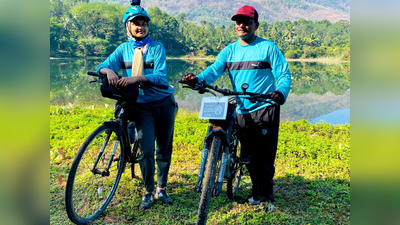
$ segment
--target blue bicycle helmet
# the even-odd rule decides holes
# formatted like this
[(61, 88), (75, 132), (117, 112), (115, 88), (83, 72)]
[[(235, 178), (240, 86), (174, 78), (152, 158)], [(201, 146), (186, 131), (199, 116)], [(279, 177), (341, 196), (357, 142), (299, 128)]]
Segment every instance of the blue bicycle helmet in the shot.
[(124, 13), (123, 20), (124, 25), (126, 28), (127, 21), (129, 21), (136, 17), (140, 16), (145, 18), (145, 19), (148, 23), (150, 20), (150, 18), (146, 10), (140, 6), (133, 6), (129, 8), (128, 8), (126, 12)]

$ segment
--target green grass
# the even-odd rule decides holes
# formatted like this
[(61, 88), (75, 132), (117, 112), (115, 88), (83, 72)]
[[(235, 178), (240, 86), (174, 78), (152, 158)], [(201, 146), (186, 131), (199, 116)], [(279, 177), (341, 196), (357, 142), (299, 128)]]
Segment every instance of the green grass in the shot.
[[(306, 121), (301, 121), (281, 123), (276, 165), (275, 186), (276, 210), (272, 212), (266, 212), (259, 206), (252, 206), (235, 203), (227, 198), (225, 185), (220, 196), (212, 199), (208, 219), (208, 224), (350, 224), (350, 125), (335, 126), (324, 124), (311, 125)], [(174, 149), (169, 178), (168, 192), (174, 201), (173, 206), (162, 205), (158, 200), (150, 210), (143, 210), (138, 207), (145, 190), (141, 179), (131, 179), (128, 169), (123, 175), (117, 192), (110, 204), (102, 215), (93, 224), (195, 224), (200, 195), (193, 191), (197, 177), (198, 164), (200, 160), (203, 141), (209, 121), (198, 119), (198, 115), (187, 111), (179, 111), (175, 125)], [(50, 107), (50, 224), (71, 224), (65, 212), (64, 193), (65, 187), (58, 182), (57, 177), (58, 173), (65, 181), (74, 157), (80, 145), (91, 131), (108, 119), (112, 118), (112, 110), (105, 108), (94, 109)], [(247, 175), (238, 196), (245, 196), (250, 193), (251, 187), (250, 180)], [(59, 151), (65, 153), (65, 158), (57, 157)], [(139, 175), (138, 166), (135, 174)]]

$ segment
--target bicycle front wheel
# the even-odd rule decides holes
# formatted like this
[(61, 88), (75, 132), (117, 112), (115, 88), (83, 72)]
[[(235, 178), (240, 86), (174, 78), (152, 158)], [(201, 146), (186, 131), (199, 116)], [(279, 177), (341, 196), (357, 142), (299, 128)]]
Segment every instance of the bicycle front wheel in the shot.
[(66, 187), (66, 211), (71, 221), (77, 224), (85, 224), (95, 219), (103, 212), (114, 196), (124, 168), (125, 160), (123, 148), (124, 144), (121, 139), (117, 134), (118, 126), (111, 124), (103, 124), (91, 133), (81, 146), (72, 164)]
[(221, 144), (221, 140), (219, 137), (215, 136), (216, 137), (213, 137), (208, 159), (207, 161), (207, 165), (205, 173), (206, 173), (204, 180), (204, 184), (202, 190), (199, 207), (197, 220), (196, 224), (200, 225), (206, 224), (209, 208), (211, 196), (215, 183), (215, 175), (217, 167), (218, 156)]

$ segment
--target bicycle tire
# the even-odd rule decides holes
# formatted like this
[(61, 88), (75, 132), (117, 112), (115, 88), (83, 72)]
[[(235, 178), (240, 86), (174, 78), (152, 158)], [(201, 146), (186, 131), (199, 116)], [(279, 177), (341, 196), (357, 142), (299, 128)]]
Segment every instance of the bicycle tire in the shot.
[(234, 168), (232, 172), (234, 176), (231, 176), (233, 177), (227, 179), (227, 194), (229, 199), (232, 200), (233, 200), (239, 188), (241, 180), (243, 173), (244, 166), (238, 162), (235, 162)]
[(221, 140), (218, 136), (213, 136), (212, 142), (207, 162), (207, 165), (205, 173), (204, 184), (202, 188), (202, 193), (200, 199), (197, 220), (196, 224), (201, 225), (206, 224), (210, 203), (211, 195), (214, 188), (215, 182), (215, 175), (217, 167), (218, 156), (221, 144)]
[(131, 164), (131, 177), (132, 179), (136, 177), (135, 172), (135, 164), (138, 163), (138, 158), (140, 154), (139, 151), (140, 150), (139, 145), (139, 140), (135, 140), (131, 150), (132, 161)]
[(227, 182), (227, 195), (230, 200), (233, 200), (239, 188), (242, 175), (243, 175), (243, 165), (240, 164), (238, 155), (240, 155), (240, 149), (238, 148), (238, 144), (236, 141), (230, 146), (233, 148), (231, 153), (229, 154), (228, 158), (227, 173), (228, 171)]
[[(104, 211), (116, 192), (125, 165), (124, 140), (117, 135), (117, 131), (119, 126), (117, 123), (112, 124), (108, 123), (100, 126), (91, 133), (83, 143), (77, 153), (71, 167), (66, 186), (65, 197), (67, 214), (70, 220), (76, 224), (85, 224), (94, 220)], [(97, 160), (98, 162), (95, 168), (97, 173), (93, 172), (94, 165)], [(103, 154), (100, 154), (100, 148), (104, 149)], [(112, 159), (113, 148), (116, 153)], [(108, 174), (106, 168), (110, 168)], [(111, 162), (111, 166), (107, 165)], [(83, 189), (83, 193), (79, 192)]]

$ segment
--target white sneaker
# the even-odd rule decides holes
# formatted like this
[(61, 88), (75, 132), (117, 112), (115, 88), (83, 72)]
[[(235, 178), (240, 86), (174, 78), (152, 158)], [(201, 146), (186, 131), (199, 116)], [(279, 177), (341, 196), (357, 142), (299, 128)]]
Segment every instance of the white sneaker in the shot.
[(274, 211), (275, 209), (274, 204), (272, 202), (268, 202), (267, 206), (266, 207), (267, 210), (265, 211), (269, 210), (267, 211)]
[(252, 205), (256, 205), (260, 204), (260, 200), (254, 200), (254, 198), (252, 197), (248, 199), (248, 202)]

